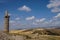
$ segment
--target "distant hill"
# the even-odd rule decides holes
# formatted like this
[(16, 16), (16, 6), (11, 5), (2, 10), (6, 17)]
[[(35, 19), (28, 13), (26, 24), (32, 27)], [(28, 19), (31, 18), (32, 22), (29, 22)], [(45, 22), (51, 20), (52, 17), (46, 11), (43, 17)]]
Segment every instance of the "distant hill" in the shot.
[(59, 28), (60, 30), (60, 26), (51, 26), (47, 28), (51, 28), (58, 29)]
[(56, 27), (55, 29), (60, 29), (60, 27)]
[(41, 35), (60, 35), (60, 29), (31, 29), (33, 30), (29, 29), (31, 30), (24, 30), (26, 31), (24, 32), (29, 31), (27, 32), (32, 31), (32, 34), (36, 34), (37, 33)]
[(19, 30), (14, 30), (13, 32), (13, 30), (9, 33), (14, 33), (27, 35), (30, 34), (34, 34), (45, 35), (60, 35), (60, 29), (56, 29), (54, 28), (50, 29), (52, 28), (48, 29), (38, 28), (33, 28), (35, 29), (31, 29)]
[[(60, 40), (60, 36), (56, 36), (55, 35), (53, 36), (53, 35), (38, 35), (42, 33), (39, 33), (39, 32), (41, 32), (41, 31), (35, 33), (35, 29), (33, 29), (34, 31), (33, 34), (29, 34), (30, 35), (8, 34), (3, 32), (0, 32), (0, 40)], [(32, 30), (26, 30), (24, 32), (26, 32), (26, 31), (32, 31)], [(36, 29), (37, 31), (40, 30), (40, 29)], [(41, 29), (41, 30), (44, 30), (44, 29)], [(39, 33), (39, 34), (38, 34)]]

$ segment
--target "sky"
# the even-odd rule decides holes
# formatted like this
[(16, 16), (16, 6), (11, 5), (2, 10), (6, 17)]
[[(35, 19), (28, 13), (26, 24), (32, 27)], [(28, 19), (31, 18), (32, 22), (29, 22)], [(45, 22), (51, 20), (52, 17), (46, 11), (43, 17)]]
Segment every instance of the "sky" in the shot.
[(13, 29), (11, 30), (16, 29), (20, 29), (31, 28), (42, 27), (46, 27), (47, 28), (53, 26), (60, 26), (60, 0), (0, 0), (0, 30), (3, 30), (4, 28), (4, 18), (5, 12), (7, 9), (10, 17), (10, 22), (9, 20), (10, 26), (9, 24), (10, 28), (11, 29)]

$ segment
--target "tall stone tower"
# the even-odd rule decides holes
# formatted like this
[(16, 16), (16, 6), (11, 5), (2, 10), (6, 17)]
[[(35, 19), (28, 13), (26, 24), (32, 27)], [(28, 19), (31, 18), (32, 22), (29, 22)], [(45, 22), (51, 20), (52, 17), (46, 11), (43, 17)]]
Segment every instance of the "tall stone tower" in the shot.
[(5, 13), (4, 22), (5, 20), (4, 26), (4, 28), (5, 26), (4, 31), (8, 33), (9, 31), (9, 19), (10, 15), (9, 17), (8, 12), (6, 9)]

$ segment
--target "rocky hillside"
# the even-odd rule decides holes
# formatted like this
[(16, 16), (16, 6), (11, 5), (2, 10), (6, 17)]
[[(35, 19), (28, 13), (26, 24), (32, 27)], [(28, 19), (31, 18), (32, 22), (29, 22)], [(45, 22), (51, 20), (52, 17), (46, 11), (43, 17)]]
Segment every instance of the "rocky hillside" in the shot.
[(27, 35), (31, 34), (35, 34), (38, 33), (40, 35), (56, 35), (60, 36), (60, 29), (42, 29), (36, 28), (38, 29), (33, 29), (23, 30), (19, 31), (21, 30), (17, 31), (19, 30), (13, 31), (11, 31), (11, 33), (22, 34)]
[(33, 34), (27, 35), (23, 35), (11, 34), (7, 34), (3, 32), (0, 32), (0, 40), (60, 40), (60, 36), (56, 36), (48, 35), (43, 35)]
[(0, 32), (0, 40), (60, 40), (60, 29), (30, 29), (26, 30), (22, 30), (20, 32), (20, 30), (15, 32), (14, 30), (14, 33), (9, 33), (9, 34), (2, 32)]
[(45, 29), (43, 30), (35, 30), (34, 29), (33, 34), (37, 33), (41, 35), (56, 35), (60, 36), (60, 29)]

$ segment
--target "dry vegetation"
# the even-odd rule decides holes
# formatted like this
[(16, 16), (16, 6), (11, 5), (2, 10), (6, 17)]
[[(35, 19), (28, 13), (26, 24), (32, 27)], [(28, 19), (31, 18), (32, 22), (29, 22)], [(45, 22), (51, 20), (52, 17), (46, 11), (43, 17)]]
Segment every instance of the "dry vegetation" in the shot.
[(60, 40), (60, 29), (31, 29), (27, 30), (23, 30), (19, 31), (21, 30), (15, 32), (14, 30), (13, 34), (11, 31), (9, 34), (2, 32), (0, 32), (0, 40)]
[(21, 34), (25, 35), (34, 34), (39, 33), (37, 34), (44, 35), (55, 35), (60, 36), (60, 29), (40, 29), (36, 28), (38, 29), (34, 29), (22, 30), (16, 30), (10, 31), (10, 33)]

